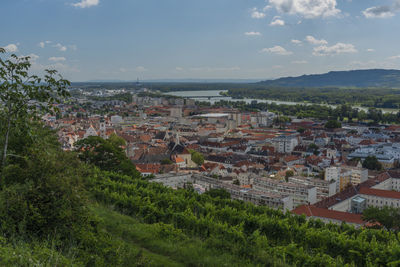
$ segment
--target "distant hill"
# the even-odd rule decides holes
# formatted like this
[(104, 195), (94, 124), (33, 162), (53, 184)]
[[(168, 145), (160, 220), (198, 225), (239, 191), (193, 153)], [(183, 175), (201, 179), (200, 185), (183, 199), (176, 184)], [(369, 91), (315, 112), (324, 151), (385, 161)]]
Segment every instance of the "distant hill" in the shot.
[(337, 71), (333, 71), (323, 74), (304, 75), (297, 77), (286, 77), (273, 80), (260, 81), (259, 84), (281, 87), (381, 87), (400, 88), (400, 70), (372, 69), (366, 70)]

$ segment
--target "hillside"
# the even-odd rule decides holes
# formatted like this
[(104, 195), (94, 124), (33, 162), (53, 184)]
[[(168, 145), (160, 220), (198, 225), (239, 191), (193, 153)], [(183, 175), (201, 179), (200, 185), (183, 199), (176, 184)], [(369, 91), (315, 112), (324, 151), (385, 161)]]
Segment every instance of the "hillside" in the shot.
[(366, 70), (337, 71), (333, 71), (323, 74), (304, 75), (297, 77), (285, 77), (273, 80), (260, 81), (259, 84), (277, 87), (379, 87), (400, 88), (400, 70), (372, 69)]

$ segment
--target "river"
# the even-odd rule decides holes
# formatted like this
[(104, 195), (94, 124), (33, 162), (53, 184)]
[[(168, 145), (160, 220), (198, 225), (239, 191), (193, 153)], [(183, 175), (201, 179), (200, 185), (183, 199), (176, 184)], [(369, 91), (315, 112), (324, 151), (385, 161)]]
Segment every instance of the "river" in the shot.
[[(253, 101), (256, 101), (262, 103), (270, 103), (268, 104), (274, 103), (279, 105), (283, 104), (288, 105), (295, 105), (299, 104), (306, 105), (320, 105), (329, 106), (333, 108), (337, 107), (337, 105), (320, 104), (312, 103), (299, 102), (285, 101), (274, 100), (258, 99), (247, 98), (237, 99), (233, 99), (232, 97), (222, 96), (219, 94), (222, 92), (227, 92), (227, 90), (206, 90), (202, 91), (175, 91), (166, 93), (164, 94), (170, 95), (193, 99), (199, 101), (209, 102), (212, 104), (221, 100), (237, 102), (239, 101), (243, 101), (249, 104)], [(394, 109), (381, 109), (383, 113), (387, 113), (398, 112), (398, 110)], [(357, 106), (352, 106), (361, 110), (368, 111), (368, 108)]]

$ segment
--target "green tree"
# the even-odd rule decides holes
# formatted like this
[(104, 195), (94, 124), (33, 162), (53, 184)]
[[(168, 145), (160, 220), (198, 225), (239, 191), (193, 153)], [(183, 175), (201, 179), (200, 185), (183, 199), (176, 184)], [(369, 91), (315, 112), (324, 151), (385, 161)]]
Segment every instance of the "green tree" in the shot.
[[(10, 133), (14, 128), (26, 126), (31, 119), (38, 119), (40, 114), (49, 112), (53, 112), (56, 110), (53, 105), (55, 103), (60, 103), (61, 99), (69, 95), (67, 89), (70, 83), (59, 75), (56, 70), (45, 70), (45, 74), (43, 78), (29, 73), (31, 64), (28, 57), (19, 57), (13, 54), (7, 59), (0, 58), (0, 101), (2, 104), (0, 107), (0, 115), (3, 119), (0, 126), (0, 130), (3, 136), (2, 145), (2, 151), (0, 171), (5, 167), (8, 155), (8, 149)], [(0, 55), (6, 52), (0, 47)]]
[(340, 122), (335, 120), (330, 120), (325, 124), (325, 128), (332, 129), (337, 128), (341, 128), (342, 126)]
[(196, 163), (196, 164), (200, 166), (201, 165), (204, 163), (204, 156), (200, 153), (196, 151), (192, 151), (194, 152), (191, 152), (191, 157), (192, 161)]
[(81, 140), (76, 143), (76, 151), (78, 151), (78, 157), (83, 161), (89, 164), (93, 164), (103, 170), (109, 171), (113, 171), (119, 173), (125, 174), (136, 178), (141, 177), (135, 166), (129, 159), (120, 145), (122, 141), (118, 138), (114, 137), (110, 140), (106, 140), (100, 137), (96, 136), (91, 136)]
[(362, 216), (364, 220), (371, 222), (377, 222), (379, 223), (387, 229), (390, 230), (394, 230), (398, 231), (400, 226), (400, 210), (399, 208), (389, 207), (386, 206), (382, 208), (373, 207), (369, 207), (365, 209)]
[(164, 165), (169, 165), (174, 163), (170, 160), (171, 159), (166, 158), (162, 160), (161, 159), (161, 164)]
[(287, 171), (286, 171), (285, 175), (285, 179), (287, 182), (289, 178), (293, 176), (294, 176), (294, 174), (293, 170), (289, 170)]
[(382, 165), (377, 159), (375, 156), (369, 156), (363, 161), (362, 165), (363, 167), (368, 169), (371, 170), (378, 170), (378, 171), (383, 169)]

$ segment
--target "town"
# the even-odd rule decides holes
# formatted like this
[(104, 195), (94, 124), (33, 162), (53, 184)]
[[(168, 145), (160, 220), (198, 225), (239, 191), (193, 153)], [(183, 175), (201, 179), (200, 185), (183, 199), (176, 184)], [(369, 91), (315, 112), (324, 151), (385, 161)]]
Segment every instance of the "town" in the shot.
[(362, 218), (363, 210), (369, 207), (400, 207), (400, 172), (396, 171), (400, 158), (400, 126), (390, 125), (373, 125), (351, 122), (340, 124), (308, 118), (299, 119), (295, 117), (283, 122), (277, 113), (266, 111), (244, 111), (228, 106), (203, 105), (190, 98), (173, 97), (153, 92), (146, 88), (139, 87), (135, 90), (115, 89), (102, 89), (87, 91), (77, 88), (71, 88), (74, 97), (68, 102), (58, 105), (60, 111), (57, 116), (47, 115), (42, 118), (46, 124), (57, 131), (59, 140), (64, 150), (74, 150), (76, 142), (93, 135), (106, 139), (113, 135), (123, 138), (126, 143), (125, 150), (126, 154), (143, 176), (152, 181), (174, 188), (192, 188), (201, 194), (212, 188), (219, 188), (228, 191), (232, 198), (270, 207), (335, 223), (347, 222), (358, 227), (368, 224)]

